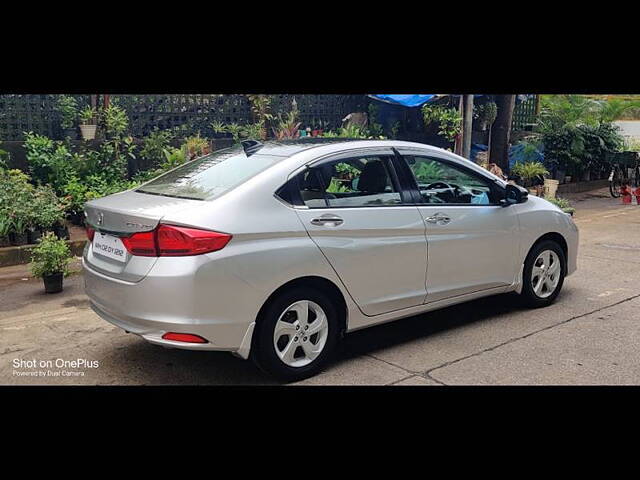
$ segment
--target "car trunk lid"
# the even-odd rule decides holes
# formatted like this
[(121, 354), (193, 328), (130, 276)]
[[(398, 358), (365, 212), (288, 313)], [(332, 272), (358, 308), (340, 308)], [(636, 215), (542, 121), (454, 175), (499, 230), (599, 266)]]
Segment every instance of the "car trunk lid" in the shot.
[[(149, 272), (157, 260), (157, 257), (150, 257), (131, 255), (122, 244), (121, 238), (130, 236), (135, 233), (154, 230), (165, 215), (172, 214), (185, 209), (202, 206), (203, 201), (128, 191), (88, 202), (85, 206), (86, 222), (97, 231), (92, 245), (85, 250), (84, 259), (87, 266), (105, 275), (124, 281), (137, 282), (143, 279)], [(98, 245), (103, 249), (93, 248)]]

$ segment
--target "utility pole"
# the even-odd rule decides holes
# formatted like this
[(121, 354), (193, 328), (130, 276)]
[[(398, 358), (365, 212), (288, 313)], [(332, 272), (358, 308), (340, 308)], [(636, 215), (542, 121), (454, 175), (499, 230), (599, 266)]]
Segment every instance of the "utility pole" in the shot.
[(497, 107), (497, 116), (491, 130), (490, 142), (491, 148), (489, 162), (497, 164), (505, 173), (508, 171), (508, 154), (509, 142), (513, 112), (515, 104), (515, 95), (496, 95), (495, 99)]
[(472, 135), (472, 119), (473, 115), (474, 95), (465, 95), (464, 102), (463, 129), (462, 156), (467, 159), (470, 159), (470, 154)]

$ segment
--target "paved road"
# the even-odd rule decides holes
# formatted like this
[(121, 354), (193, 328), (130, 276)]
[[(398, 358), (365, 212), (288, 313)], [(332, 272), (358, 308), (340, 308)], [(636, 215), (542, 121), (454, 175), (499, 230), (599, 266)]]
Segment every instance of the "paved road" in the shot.
[[(338, 358), (324, 373), (300, 383), (315, 385), (393, 385), (606, 384), (640, 384), (640, 207), (622, 206), (603, 191), (578, 195), (575, 205), (578, 209), (576, 220), (582, 232), (577, 274), (568, 278), (556, 304), (544, 309), (528, 310), (519, 307), (513, 295), (504, 295), (480, 300), (361, 331), (348, 335)], [(22, 280), (24, 273), (20, 267), (0, 270), (0, 384), (271, 384), (271, 380), (247, 362), (225, 353), (171, 350), (151, 345), (100, 320), (90, 309), (82, 292), (80, 274), (68, 279), (65, 294), (46, 296), (39, 280)], [(25, 360), (45, 361), (86, 359), (100, 363), (96, 369), (86, 365), (42, 366), (30, 367)], [(40, 371), (46, 376), (36, 377), (22, 375)], [(24, 362), (14, 369), (14, 361)]]

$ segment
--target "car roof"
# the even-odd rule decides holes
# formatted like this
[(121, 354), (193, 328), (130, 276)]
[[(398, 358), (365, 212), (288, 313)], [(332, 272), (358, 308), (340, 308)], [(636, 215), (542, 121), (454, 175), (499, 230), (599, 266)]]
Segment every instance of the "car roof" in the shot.
[[(255, 154), (286, 157), (290, 157), (298, 153), (308, 150), (322, 147), (322, 153), (328, 153), (332, 151), (340, 151), (358, 148), (377, 147), (388, 147), (392, 146), (399, 147), (413, 147), (443, 151), (443, 149), (426, 144), (396, 140), (347, 138), (337, 137), (312, 137), (310, 138), (300, 138), (288, 140), (278, 140), (262, 141), (260, 147), (255, 150)], [(231, 148), (240, 149), (237, 145)]]

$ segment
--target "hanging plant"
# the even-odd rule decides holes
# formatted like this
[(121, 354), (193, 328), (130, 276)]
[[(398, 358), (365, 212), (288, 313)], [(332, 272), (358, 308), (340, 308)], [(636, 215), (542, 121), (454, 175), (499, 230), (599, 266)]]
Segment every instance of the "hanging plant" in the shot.
[(436, 106), (425, 104), (422, 108), (423, 118), (426, 125), (433, 123), (437, 123), (439, 127), (438, 134), (450, 141), (454, 141), (461, 130), (462, 117), (455, 108), (449, 108), (442, 106)]

